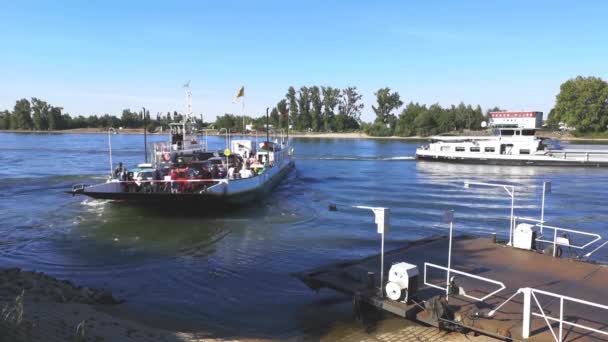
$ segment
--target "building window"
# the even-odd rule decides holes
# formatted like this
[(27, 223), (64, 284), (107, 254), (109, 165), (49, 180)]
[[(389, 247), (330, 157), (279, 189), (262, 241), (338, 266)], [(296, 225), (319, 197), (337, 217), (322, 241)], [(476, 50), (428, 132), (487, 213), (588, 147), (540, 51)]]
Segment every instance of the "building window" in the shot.
[(456, 148), (455, 146), (455, 151), (458, 152), (464, 152), (465, 150), (466, 149), (462, 146), (457, 146)]
[(495, 147), (485, 147), (484, 151), (487, 152), (489, 152), (494, 153), (495, 151)]
[(480, 152), (480, 147), (470, 147), (470, 152)]
[(530, 150), (528, 149), (520, 149), (519, 152), (519, 154), (530, 154)]

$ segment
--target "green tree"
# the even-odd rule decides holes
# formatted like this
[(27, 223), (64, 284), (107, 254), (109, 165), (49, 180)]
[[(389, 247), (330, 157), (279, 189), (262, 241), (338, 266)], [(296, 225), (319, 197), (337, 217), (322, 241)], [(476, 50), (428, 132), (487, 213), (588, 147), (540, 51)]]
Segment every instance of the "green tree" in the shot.
[(473, 111), (473, 114), (470, 123), (469, 129), (476, 130), (482, 129), (481, 124), (485, 119), (482, 109), (480, 105), (477, 105)]
[(6, 130), (10, 129), (10, 120), (11, 114), (8, 110), (4, 110), (6, 111), (0, 112), (0, 130)]
[(49, 120), (49, 111), (50, 107), (48, 103), (36, 98), (32, 98), (31, 102), (32, 116), (33, 125), (35, 130), (48, 130), (49, 126), (48, 122)]
[(459, 130), (463, 129), (467, 127), (468, 116), (467, 107), (463, 102), (460, 102), (457, 107), (454, 108), (454, 129)]
[(596, 77), (583, 77), (579, 76), (563, 83), (560, 87), (560, 91), (556, 98), (556, 103), (551, 114), (548, 119), (552, 125), (562, 122), (570, 126), (583, 133), (588, 132), (599, 132), (606, 131), (608, 123), (608, 83), (600, 78)]
[(398, 119), (394, 134), (400, 136), (411, 136), (416, 134), (416, 127), (414, 123), (416, 119), (422, 112), (427, 111), (426, 106), (416, 103), (410, 102), (402, 111)]
[(456, 107), (454, 106), (444, 109), (438, 104), (434, 104), (429, 108), (434, 118), (437, 125), (437, 133), (449, 132), (455, 130), (455, 117)]
[(238, 122), (242, 122), (242, 120), (239, 120), (235, 115), (227, 113), (223, 114), (225, 115), (219, 116), (217, 117), (215, 123), (215, 127), (218, 129), (224, 128), (229, 129), (235, 128), (237, 126)]
[(342, 131), (358, 129), (360, 126), (360, 117), (365, 104), (361, 103), (362, 95), (359, 94), (356, 87), (349, 87), (341, 91), (341, 94), (338, 107), (339, 113), (336, 117), (336, 131)]
[(402, 106), (403, 103), (400, 99), (400, 95), (396, 92), (391, 92), (390, 88), (386, 87), (380, 89), (375, 93), (377, 102), (377, 106), (371, 106), (376, 115), (376, 122), (381, 123), (387, 126), (390, 130), (394, 130), (396, 121), (396, 117), (392, 112)]
[(289, 111), (288, 107), (287, 102), (284, 98), (278, 102), (276, 107), (280, 115), (279, 122), (279, 128), (284, 128), (288, 129)]
[(33, 128), (33, 124), (31, 114), (31, 107), (30, 102), (26, 99), (21, 99), (16, 102), (13, 113), (11, 117), (11, 129), (31, 130)]
[(311, 127), (313, 131), (318, 132), (322, 126), (323, 118), (322, 119), (323, 111), (322, 113), (323, 102), (321, 96), (321, 92), (319, 86), (314, 86), (310, 88), (310, 97), (312, 109), (311, 110)]
[(48, 129), (51, 130), (64, 129), (68, 127), (65, 127), (66, 124), (63, 119), (62, 110), (64, 108), (51, 106), (48, 116)]
[(325, 131), (330, 131), (335, 129), (335, 110), (336, 106), (340, 103), (340, 89), (336, 88), (328, 87), (322, 87), (323, 101), (324, 110), (323, 117), (323, 127)]
[(422, 112), (417, 116), (414, 122), (414, 126), (416, 127), (416, 131), (417, 135), (424, 136), (432, 135), (437, 133), (437, 123), (435, 119), (434, 114), (437, 110), (436, 108), (430, 109)]
[(289, 103), (289, 118), (288, 129), (291, 124), (294, 128), (295, 127), (298, 121), (299, 114), (298, 111), (298, 105), (296, 97), (296, 92), (293, 86), (290, 86), (286, 95), (286, 98)]
[(301, 131), (309, 129), (311, 127), (310, 106), (311, 108), (310, 94), (310, 90), (307, 86), (302, 86), (298, 93), (298, 104), (299, 114), (297, 124), (297, 129)]
[(273, 107), (273, 109), (271, 111), (269, 116), (270, 116), (269, 120), (271, 125), (276, 128), (279, 128), (280, 116), (279, 112), (277, 108), (278, 107)]

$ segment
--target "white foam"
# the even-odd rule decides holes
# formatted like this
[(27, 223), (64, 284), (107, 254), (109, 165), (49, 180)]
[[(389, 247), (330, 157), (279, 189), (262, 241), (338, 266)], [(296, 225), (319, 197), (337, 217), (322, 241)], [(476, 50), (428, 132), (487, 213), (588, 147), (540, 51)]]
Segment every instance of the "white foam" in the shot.
[(110, 200), (106, 200), (90, 199), (86, 199), (80, 204), (84, 205), (94, 207), (102, 206), (109, 202), (110, 202)]

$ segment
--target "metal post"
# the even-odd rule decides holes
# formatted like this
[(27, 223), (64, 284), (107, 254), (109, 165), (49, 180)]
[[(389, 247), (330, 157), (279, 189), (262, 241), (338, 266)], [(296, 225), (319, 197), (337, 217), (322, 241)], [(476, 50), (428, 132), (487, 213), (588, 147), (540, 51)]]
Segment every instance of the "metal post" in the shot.
[(554, 229), (554, 236), (553, 253), (553, 257), (556, 257), (557, 245), (557, 240), (556, 242), (557, 236), (557, 229)]
[(446, 300), (449, 300), (449, 296), (450, 278), (451, 263), (452, 249), (453, 228), (453, 220), (451, 220), (450, 223), (449, 240), (448, 261), (447, 267), (446, 288)]
[(144, 132), (144, 145), (145, 163), (149, 162), (148, 161), (147, 148), (147, 129), (146, 112), (146, 108), (144, 107), (142, 107), (143, 113)]
[(545, 181), (544, 180), (543, 185), (542, 201), (541, 208), (541, 215), (540, 230), (541, 236), (543, 232), (544, 216), (545, 200), (546, 188), (547, 182)]
[(523, 303), (523, 317), (522, 338), (524, 339), (528, 339), (530, 335), (531, 321), (531, 288), (523, 288), (519, 290), (523, 293), (524, 300)]
[(563, 314), (564, 298), (560, 296), (560, 311), (559, 330), (559, 340), (560, 342), (563, 341), (562, 337), (563, 331), (562, 333), (563, 327)]
[(374, 214), (375, 222), (377, 226), (377, 231), (381, 236), (380, 271), (380, 292), (379, 294), (380, 298), (383, 298), (384, 268), (384, 246), (385, 234), (389, 228), (390, 225), (389, 220), (390, 211), (388, 208), (378, 207), (358, 206), (354, 206), (354, 208), (363, 209), (367, 209), (371, 210)]
[(384, 273), (384, 236), (385, 236), (384, 232), (382, 232), (381, 237), (381, 264), (380, 283), (380, 298), (383, 298), (383, 293)]
[(111, 133), (113, 129), (112, 127), (109, 127), (108, 132), (108, 137), (109, 155), (110, 170), (110, 174), (111, 178), (113, 174), (113, 167), (112, 156), (111, 137)]
[[(511, 246), (512, 246), (512, 242), (514, 226), (514, 208), (515, 192), (514, 194), (515, 189), (513, 185), (511, 188), (511, 193), (510, 191), (512, 201), (511, 202), (511, 215), (510, 228), (509, 241), (508, 245)], [(507, 192), (509, 192), (508, 189)]]
[(270, 141), (269, 136), (269, 109), (267, 106), (266, 111), (266, 128), (267, 142), (269, 142)]

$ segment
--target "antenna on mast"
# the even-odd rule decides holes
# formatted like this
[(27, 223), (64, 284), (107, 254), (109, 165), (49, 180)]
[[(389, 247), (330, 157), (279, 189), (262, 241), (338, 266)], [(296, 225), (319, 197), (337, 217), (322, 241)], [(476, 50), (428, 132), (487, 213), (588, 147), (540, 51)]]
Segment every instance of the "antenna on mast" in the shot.
[(185, 87), (186, 95), (186, 106), (185, 121), (193, 120), (192, 115), (192, 95), (190, 87), (190, 80), (188, 80), (183, 86), (184, 89)]

